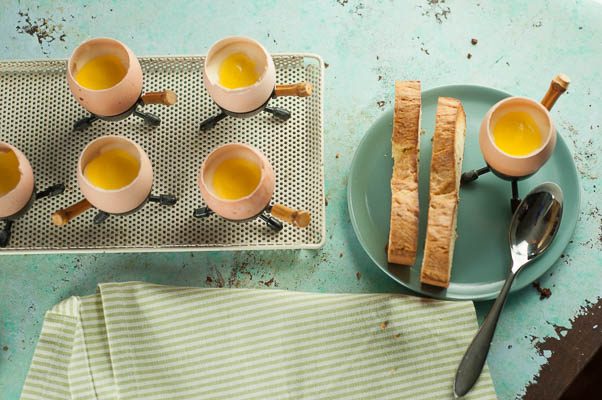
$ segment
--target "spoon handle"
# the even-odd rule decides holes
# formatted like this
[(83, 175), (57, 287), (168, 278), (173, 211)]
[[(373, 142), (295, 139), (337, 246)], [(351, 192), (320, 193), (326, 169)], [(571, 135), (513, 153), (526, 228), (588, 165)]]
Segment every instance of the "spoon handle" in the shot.
[(479, 377), (484, 366), (491, 343), (501, 311), (504, 305), (516, 273), (510, 272), (497, 298), (480, 328), (465, 353), (457, 370), (454, 385), (454, 393), (456, 397), (460, 397), (469, 392)]

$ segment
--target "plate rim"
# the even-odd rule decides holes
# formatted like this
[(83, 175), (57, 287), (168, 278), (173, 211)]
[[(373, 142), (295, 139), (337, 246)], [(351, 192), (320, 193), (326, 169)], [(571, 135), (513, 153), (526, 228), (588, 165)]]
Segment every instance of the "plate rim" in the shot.
[[(385, 109), (380, 116), (375, 119), (364, 133), (354, 153), (349, 170), (349, 176), (347, 188), (347, 209), (355, 235), (363, 250), (368, 256), (374, 265), (391, 279), (416, 294), (436, 299), (458, 301), (466, 300), (477, 301), (485, 301), (495, 299), (499, 293), (499, 290), (475, 295), (468, 294), (464, 296), (458, 295), (448, 296), (446, 290), (444, 295), (425, 291), (419, 288), (415, 288), (408, 283), (402, 280), (380, 265), (369, 251), (359, 228), (353, 208), (354, 203), (351, 195), (353, 184), (351, 177), (355, 168), (357, 168), (357, 159), (359, 150), (368, 138), (368, 133), (377, 122), (386, 117), (389, 113), (394, 111), (394, 106), (390, 106)], [(421, 90), (421, 97), (438, 91), (453, 90), (483, 90), (494, 92), (505, 97), (510, 97), (514, 95), (503, 90), (487, 86), (475, 84), (453, 84), (437, 86), (426, 90)], [(572, 238), (575, 232), (581, 207), (581, 195), (582, 187), (580, 178), (574, 161), (571, 156), (571, 166), (575, 173), (576, 179), (575, 183), (577, 187), (575, 211), (576, 209), (576, 217), (571, 221), (571, 225), (568, 232), (568, 237)], [(559, 254), (550, 265), (531, 281), (527, 282), (521, 286), (514, 284), (510, 290), (510, 294), (521, 290), (540, 277), (556, 264), (560, 256)], [(570, 149), (560, 134), (561, 133), (557, 133), (560, 138), (558, 142), (565, 146), (572, 156)], [(568, 243), (560, 250), (564, 251), (568, 245)]]

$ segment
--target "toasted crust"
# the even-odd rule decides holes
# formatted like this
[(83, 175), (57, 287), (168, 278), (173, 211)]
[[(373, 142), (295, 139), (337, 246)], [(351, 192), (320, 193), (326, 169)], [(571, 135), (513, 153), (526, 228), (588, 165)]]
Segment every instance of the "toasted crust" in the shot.
[(418, 169), (420, 134), (421, 98), (421, 89), (419, 81), (396, 81), (395, 86), (395, 103), (392, 136), (392, 155), (394, 162), (391, 184), (392, 197), (391, 202), (390, 231), (387, 254), (389, 263), (411, 265), (415, 263), (418, 241), (419, 202), (418, 191)]
[(453, 193), (435, 196), (429, 202), (428, 217), (428, 225), (424, 256), (421, 272), (421, 282), (437, 286), (447, 287), (449, 284), (449, 279), (451, 267), (450, 262), (450, 245), (455, 239), (455, 231), (451, 230), (455, 223), (457, 204), (457, 196)]
[(438, 101), (430, 174), (429, 203), (426, 238), (421, 273), (421, 282), (432, 285), (443, 287), (449, 287), (456, 232), (458, 198), (466, 127), (465, 115), (461, 102), (457, 99), (441, 97)]

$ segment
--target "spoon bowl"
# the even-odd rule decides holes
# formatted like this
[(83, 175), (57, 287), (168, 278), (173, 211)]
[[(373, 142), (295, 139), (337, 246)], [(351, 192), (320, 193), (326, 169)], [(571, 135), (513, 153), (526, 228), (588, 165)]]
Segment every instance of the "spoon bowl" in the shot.
[(563, 195), (559, 186), (553, 183), (544, 183), (533, 189), (525, 200), (521, 203), (512, 217), (509, 234), (509, 240), (513, 262), (513, 268), (512, 272), (516, 273), (528, 263), (546, 250), (552, 242), (559, 227), (562, 216), (563, 200)]
[(456, 398), (463, 396), (471, 390), (480, 375), (485, 362), (498, 320), (515, 277), (523, 268), (547, 250), (557, 234), (562, 217), (563, 205), (563, 196), (562, 191), (558, 185), (549, 182), (540, 185), (531, 190), (517, 208), (511, 220), (509, 231), (509, 241), (512, 260), (512, 267), (503, 287), (481, 327), (466, 351), (457, 370), (453, 390)]

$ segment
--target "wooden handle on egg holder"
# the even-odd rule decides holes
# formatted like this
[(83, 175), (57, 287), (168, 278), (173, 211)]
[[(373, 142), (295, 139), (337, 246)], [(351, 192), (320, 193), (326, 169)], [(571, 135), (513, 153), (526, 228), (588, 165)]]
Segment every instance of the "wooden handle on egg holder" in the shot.
[(170, 90), (166, 90), (159, 92), (150, 92), (146, 93), (141, 96), (141, 100), (145, 105), (150, 104), (162, 104), (167, 106), (171, 106), (177, 102), (177, 96), (175, 92)]
[(568, 88), (570, 83), (570, 78), (564, 74), (559, 74), (554, 77), (549, 86), (548, 90), (542, 99), (541, 104), (549, 110), (551, 110), (558, 99)]
[(295, 210), (280, 204), (274, 204), (271, 208), (271, 214), (276, 218), (293, 225), (297, 227), (303, 228), (308, 226), (311, 220), (311, 216), (309, 212), (305, 211)]
[(59, 226), (63, 226), (70, 222), (73, 219), (89, 209), (92, 208), (92, 204), (88, 200), (84, 199), (79, 202), (74, 204), (71, 206), (61, 210), (57, 211), (52, 214), (52, 221), (54, 225)]
[(306, 97), (311, 96), (313, 88), (312, 84), (307, 82), (300, 82), (300, 83), (281, 85), (276, 85), (275, 90), (275, 97), (287, 96)]

